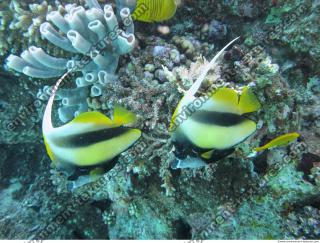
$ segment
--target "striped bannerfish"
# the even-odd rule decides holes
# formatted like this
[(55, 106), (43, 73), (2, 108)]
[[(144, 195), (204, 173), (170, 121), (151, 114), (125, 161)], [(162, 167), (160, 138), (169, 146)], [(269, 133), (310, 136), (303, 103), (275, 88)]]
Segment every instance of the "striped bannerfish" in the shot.
[(42, 125), (43, 135), (48, 155), (55, 164), (59, 167), (87, 167), (105, 165), (118, 155), (127, 149), (132, 145), (141, 137), (141, 130), (124, 127), (123, 125), (131, 123), (136, 120), (136, 115), (117, 105), (115, 106), (113, 120), (98, 112), (86, 112), (81, 114), (68, 123), (55, 129), (52, 124), (51, 115), (52, 107), (56, 90), (63, 79), (63, 76), (57, 83), (46, 107)]
[[(212, 156), (216, 150), (225, 151), (242, 142), (256, 130), (256, 123), (244, 116), (244, 114), (256, 111), (260, 108), (260, 103), (251, 91), (245, 86), (240, 96), (235, 90), (228, 88), (220, 88), (206, 98), (208, 99), (202, 99), (203, 103), (197, 109), (195, 103), (201, 99), (194, 96), (200, 87), (208, 71), (216, 66), (216, 61), (226, 48), (239, 38), (232, 41), (219, 52), (208, 65), (205, 70), (184, 96), (178, 105), (173, 115), (171, 122), (170, 129), (173, 141), (181, 146), (192, 147), (205, 152), (200, 155), (205, 159), (214, 159)], [(188, 114), (187, 110), (194, 110)]]
[(135, 10), (132, 15), (133, 19), (145, 22), (158, 22), (162, 21), (167, 20), (174, 16), (175, 13), (177, 8), (177, 4), (176, 0), (137, 0), (136, 6)]

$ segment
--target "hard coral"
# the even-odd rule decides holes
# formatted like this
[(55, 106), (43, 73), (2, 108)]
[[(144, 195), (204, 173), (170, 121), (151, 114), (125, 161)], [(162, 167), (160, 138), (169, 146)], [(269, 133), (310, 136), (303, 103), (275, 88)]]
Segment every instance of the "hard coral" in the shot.
[(41, 24), (40, 29), (41, 36), (46, 39), (54, 45), (74, 55), (69, 54), (66, 58), (59, 58), (48, 55), (43, 49), (32, 46), (22, 53), (20, 57), (13, 55), (9, 56), (8, 61), (8, 66), (18, 72), (21, 72), (31, 77), (40, 78), (45, 78), (60, 77), (65, 71), (74, 72), (81, 72), (83, 76), (76, 79), (77, 88), (69, 90), (60, 90), (58, 95), (62, 101), (63, 106), (59, 110), (59, 117), (61, 121), (65, 122), (71, 119), (78, 114), (87, 110), (87, 86), (91, 86), (91, 93), (94, 96), (100, 96), (103, 85), (114, 80), (114, 74), (118, 64), (119, 56), (130, 52), (134, 46), (135, 38), (132, 33), (133, 29), (133, 23), (130, 14), (129, 9), (125, 8), (120, 11), (121, 20), (126, 21), (125, 30), (119, 29), (118, 21), (114, 13), (111, 5), (105, 4), (103, 10), (96, 1), (88, 1), (89, 9), (85, 9), (81, 6), (74, 4), (65, 5), (65, 14), (58, 11), (52, 11), (48, 13), (46, 17), (49, 22), (45, 22)]

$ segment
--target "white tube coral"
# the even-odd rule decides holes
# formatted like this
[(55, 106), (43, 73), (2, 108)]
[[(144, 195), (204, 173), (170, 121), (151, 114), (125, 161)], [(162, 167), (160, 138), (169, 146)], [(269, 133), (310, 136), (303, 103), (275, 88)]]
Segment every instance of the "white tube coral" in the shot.
[(123, 33), (122, 34), (118, 36), (119, 37), (115, 39), (113, 43), (115, 47), (117, 52), (119, 55), (123, 55), (123, 54), (131, 52), (133, 50), (135, 42), (135, 36), (132, 34), (126, 35), (128, 34)]
[(62, 32), (66, 34), (70, 29), (70, 27), (68, 23), (64, 18), (59, 11), (53, 11), (48, 14), (46, 19), (51, 22)]
[(40, 28), (41, 36), (56, 46), (72, 54), (67, 58), (55, 57), (48, 55), (45, 51), (38, 47), (32, 46), (22, 53), (20, 57), (12, 55), (7, 58), (7, 66), (16, 71), (35, 78), (51, 78), (63, 75), (66, 71), (82, 73), (82, 76), (77, 75), (75, 78), (77, 88), (72, 90), (59, 90), (58, 94), (62, 101), (63, 107), (59, 109), (59, 116), (62, 121), (68, 120), (87, 109), (87, 104), (86, 99), (89, 94), (88, 86), (91, 86), (90, 93), (94, 96), (98, 96), (102, 94), (103, 86), (116, 80), (115, 72), (118, 65), (120, 55), (128, 53), (133, 49), (135, 40), (133, 22), (128, 8), (120, 9), (119, 14), (119, 20), (123, 22), (124, 29), (120, 29), (117, 17), (114, 12), (112, 5), (106, 4), (102, 9), (97, 0), (87, 0), (86, 3), (89, 8), (85, 8), (76, 4), (67, 4), (63, 9), (67, 12), (63, 14), (59, 11), (53, 11), (47, 14), (46, 19), (48, 22), (41, 23)]
[(82, 7), (78, 7), (73, 9), (72, 13), (71, 13), (65, 17), (66, 20), (69, 24), (72, 30), (76, 31), (83, 35), (85, 35), (87, 34), (86, 21), (86, 16), (85, 11)]
[(25, 50), (21, 55), (21, 57), (10, 55), (7, 61), (7, 66), (19, 72), (21, 72), (28, 76), (36, 78), (49, 78), (61, 76), (65, 71), (67, 60), (62, 58), (58, 58), (52, 57), (45, 53), (41, 48), (37, 48), (32, 45), (29, 50)]
[(64, 71), (50, 70), (45, 70), (32, 67), (28, 66), (25, 66), (22, 71), (25, 75), (36, 78), (51, 78), (63, 75), (64, 73)]
[(33, 56), (29, 51), (30, 50), (26, 50), (21, 53), (21, 58), (23, 59), (31, 65), (37, 67), (41, 69), (46, 69), (46, 67), (34, 57)]
[(96, 57), (93, 58), (93, 60), (100, 68), (101, 69), (107, 69), (108, 67), (112, 62), (113, 61), (114, 61), (116, 60), (112, 60), (111, 56), (109, 55), (104, 56), (100, 54), (97, 54)]
[(88, 25), (88, 28), (93, 32), (97, 34), (98, 38), (98, 40), (101, 40), (106, 37), (107, 34), (106, 29), (102, 22), (99, 20), (93, 20), (95, 21), (91, 21)]
[(96, 83), (98, 80), (98, 75), (94, 72), (89, 72), (91, 73), (86, 73), (84, 77), (85, 81), (89, 83)]
[(101, 8), (97, 0), (86, 0), (87, 5), (91, 8), (99, 8), (97, 9)]
[(115, 28), (118, 27), (118, 22), (111, 5), (105, 5), (104, 10), (104, 15), (105, 19), (109, 32), (114, 32)]
[(92, 85), (92, 84), (91, 82), (87, 82), (84, 77), (80, 77), (76, 78), (76, 83), (77, 87), (84, 87)]
[(62, 49), (67, 51), (76, 53), (77, 51), (73, 48), (71, 44), (67, 38), (62, 36), (52, 27), (50, 23), (46, 22), (42, 24), (41, 23), (40, 30), (41, 35), (53, 44), (61, 48)]
[(37, 59), (44, 65), (49, 68), (61, 70), (65, 70), (68, 60), (63, 58), (59, 58), (53, 57), (45, 53), (41, 48), (36, 48), (38, 47), (31, 46), (30, 48), (29, 46), (29, 51), (33, 57)]
[(73, 47), (79, 52), (83, 54), (87, 54), (90, 50), (92, 46), (92, 44), (83, 37), (80, 33), (75, 30), (70, 30), (67, 34), (67, 36), (71, 42)]
[(29, 63), (20, 57), (14, 55), (10, 55), (7, 59), (7, 63), (6, 63), (8, 67), (18, 72), (20, 72), (22, 73), (24, 68), (29, 65)]
[(124, 31), (128, 34), (133, 34), (134, 32), (134, 26), (132, 18), (130, 13), (130, 9), (128, 8), (122, 8), (120, 12), (120, 16), (122, 20), (123, 24), (124, 25), (126, 30)]
[(74, 115), (77, 110), (78, 110), (78, 106), (65, 106), (58, 109), (58, 115), (60, 120), (65, 123), (69, 121), (74, 118)]
[(105, 23), (104, 16), (104, 11), (103, 13), (102, 9), (92, 8), (88, 10), (86, 10), (86, 16), (89, 21), (90, 22), (96, 20), (98, 20), (102, 22), (103, 23)]
[(109, 83), (113, 82), (117, 80), (117, 76), (115, 75), (110, 74), (105, 71), (100, 71), (98, 74), (99, 83), (103, 85), (105, 85)]
[(92, 97), (96, 97), (102, 95), (102, 92), (103, 86), (99, 84), (94, 84), (91, 88), (91, 95)]

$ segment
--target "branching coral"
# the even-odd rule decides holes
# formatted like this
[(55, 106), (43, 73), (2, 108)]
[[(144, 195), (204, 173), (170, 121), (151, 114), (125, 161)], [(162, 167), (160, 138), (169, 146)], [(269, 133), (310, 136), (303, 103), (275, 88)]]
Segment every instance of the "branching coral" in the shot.
[(52, 11), (48, 13), (46, 17), (49, 22), (45, 22), (40, 25), (40, 30), (41, 36), (56, 46), (74, 55), (69, 58), (59, 58), (48, 55), (43, 49), (32, 46), (23, 52), (20, 57), (13, 55), (9, 55), (7, 65), (16, 71), (21, 72), (28, 76), (36, 78), (47, 78), (58, 77), (67, 71), (72, 72), (78, 71), (82, 73), (82, 76), (76, 79), (77, 88), (70, 90), (59, 90), (59, 97), (61, 98), (63, 107), (59, 108), (59, 117), (61, 121), (66, 122), (78, 114), (87, 110), (87, 86), (91, 86), (91, 93), (94, 96), (100, 96), (104, 85), (114, 79), (114, 74), (117, 67), (120, 55), (126, 54), (132, 50), (134, 46), (135, 38), (132, 33), (133, 25), (129, 9), (125, 8), (120, 11), (120, 18), (126, 23), (125, 30), (120, 29), (117, 18), (113, 11), (112, 6), (107, 4), (102, 9), (96, 1), (86, 1), (90, 8), (86, 10), (84, 7), (73, 4), (69, 4), (65, 6), (66, 13), (64, 15), (59, 11)]
[[(51, 53), (58, 54), (63, 53), (59, 49), (47, 45), (46, 41), (41, 38), (39, 28), (42, 23), (46, 21), (46, 15), (53, 10), (57, 10), (62, 13), (66, 12), (64, 8), (58, 0), (53, 4), (48, 4), (47, 0), (40, 3), (33, 3), (33, 1), (23, 1), (9, 0), (7, 1), (2, 1), (0, 4), (0, 55), (3, 56), (10, 52), (17, 53), (21, 51), (21, 49), (26, 49), (30, 45), (35, 44), (43, 46), (47, 46), (47, 48)], [(15, 40), (19, 39), (19, 41)]]

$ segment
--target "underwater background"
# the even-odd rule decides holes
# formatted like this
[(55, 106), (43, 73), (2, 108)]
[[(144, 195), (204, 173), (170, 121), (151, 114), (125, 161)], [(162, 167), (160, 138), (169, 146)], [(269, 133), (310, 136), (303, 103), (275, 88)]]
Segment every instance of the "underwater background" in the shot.
[[(0, 239), (268, 239), (320, 239), (320, 0), (186, 0), (179, 1), (92, 0), (82, 1), (1, 0), (0, 6)], [(170, 128), (171, 119), (182, 97), (205, 71), (209, 61), (228, 43), (241, 36), (223, 52), (216, 65), (203, 80), (200, 93), (204, 94), (208, 89), (226, 87), (240, 92), (249, 86), (261, 106), (249, 115), (258, 128), (251, 136), (232, 147), (232, 151), (216, 161), (201, 160), (200, 155), (184, 144), (176, 145)], [(141, 136), (120, 152), (104, 167), (73, 168), (72, 172), (55, 165), (47, 142), (47, 151), (43, 137), (42, 122), (52, 85), (69, 71), (57, 93), (52, 111), (53, 125), (57, 127), (67, 123), (77, 116), (88, 111), (97, 111), (111, 118), (117, 104), (136, 115), (134, 124), (128, 127), (141, 131)], [(254, 148), (262, 146), (282, 135), (288, 136), (296, 132), (300, 136), (285, 143), (277, 142), (268, 148), (254, 152)], [(119, 36), (95, 46), (95, 53), (91, 46), (115, 28)], [(172, 166), (178, 162), (193, 164), (200, 161), (208, 162), (205, 166), (194, 168), (179, 168)], [(116, 111), (113, 120), (116, 124)]]

